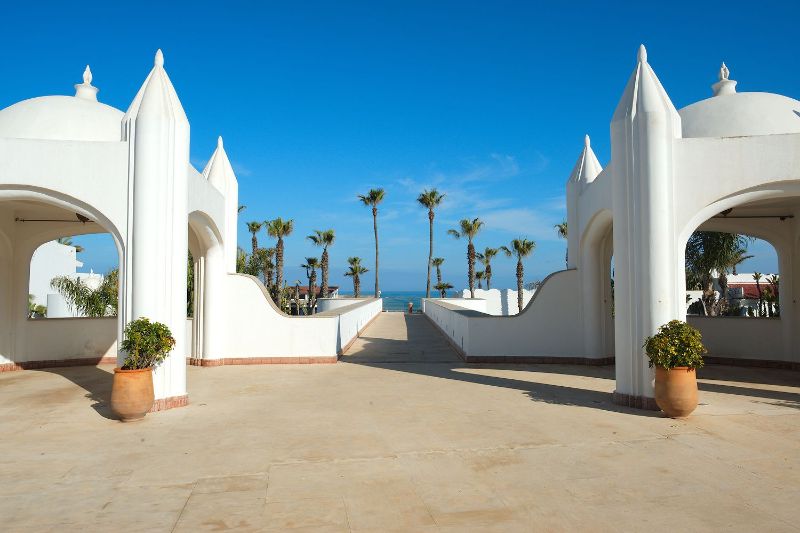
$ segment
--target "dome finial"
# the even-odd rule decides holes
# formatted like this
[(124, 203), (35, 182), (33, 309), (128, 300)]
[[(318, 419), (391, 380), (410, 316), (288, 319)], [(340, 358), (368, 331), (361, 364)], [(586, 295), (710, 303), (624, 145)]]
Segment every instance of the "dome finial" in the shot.
[(730, 75), (730, 70), (723, 61), (718, 74), (719, 81), (712, 85), (713, 96), (727, 95), (736, 93), (736, 89), (735, 89), (737, 82), (729, 79)]
[(719, 73), (719, 80), (728, 80), (730, 75), (730, 71), (723, 60)]
[(97, 94), (99, 90), (91, 84), (93, 77), (89, 65), (87, 65), (83, 73), (83, 83), (74, 85), (76, 92), (75, 97), (92, 101), (97, 101)]
[(586, 134), (585, 137), (584, 141), (585, 143), (585, 147), (588, 148), (590, 147), (590, 138), (588, 134)]
[(647, 51), (644, 45), (645, 44), (640, 44), (640, 46), (638, 50), (638, 61), (641, 63), (646, 63), (647, 61)]
[(221, 148), (223, 147), (223, 140), (222, 136), (219, 136), (218, 139), (218, 147)]
[(154, 64), (157, 67), (162, 67), (163, 69), (164, 63), (164, 58), (163, 53), (161, 49), (158, 49), (155, 55)]

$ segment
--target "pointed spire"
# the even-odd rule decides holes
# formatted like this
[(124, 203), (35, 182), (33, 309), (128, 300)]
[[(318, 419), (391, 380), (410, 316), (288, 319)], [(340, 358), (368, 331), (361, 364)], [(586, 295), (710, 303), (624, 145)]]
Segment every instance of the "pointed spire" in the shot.
[(224, 195), (228, 184), (237, 180), (231, 164), (223, 146), (223, 141), (222, 136), (218, 137), (217, 147), (203, 171), (203, 176), (216, 188)]
[[(657, 76), (648, 62), (647, 53), (645, 46), (640, 44), (637, 56), (637, 64), (628, 82), (612, 118), (612, 123), (624, 119), (633, 121), (639, 113), (646, 113), (663, 112), (668, 114), (672, 117), (674, 124), (678, 125), (680, 119), (675, 108)], [(675, 130), (680, 131), (679, 125)]]
[(158, 49), (155, 55), (154, 65), (123, 118), (123, 125), (144, 114), (188, 122), (185, 113), (172, 83), (163, 67), (164, 59), (162, 51)]
[(584, 140), (584, 147), (570, 176), (569, 181), (574, 182), (591, 183), (601, 173), (603, 169), (591, 147), (588, 133)]
[(89, 65), (87, 65), (83, 74), (83, 83), (74, 85), (76, 92), (75, 97), (92, 101), (97, 101), (97, 94), (99, 89), (91, 84), (92, 78), (92, 74)]
[(712, 85), (713, 96), (736, 94), (736, 88), (737, 81), (729, 79), (730, 75), (730, 71), (723, 61), (718, 74), (718, 81)]

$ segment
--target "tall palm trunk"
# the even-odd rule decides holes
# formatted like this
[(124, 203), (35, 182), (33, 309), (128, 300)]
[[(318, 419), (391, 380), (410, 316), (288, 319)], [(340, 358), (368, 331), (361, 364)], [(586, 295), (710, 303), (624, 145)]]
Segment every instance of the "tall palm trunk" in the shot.
[(284, 245), (283, 238), (279, 236), (276, 246), (276, 264), (275, 283), (276, 291), (280, 293), (282, 286), (283, 277), (284, 255)]
[(355, 298), (359, 298), (360, 296), (360, 279), (357, 273), (353, 276), (354, 292)]
[(329, 289), (328, 282), (328, 274), (329, 258), (328, 256), (327, 245), (323, 250), (321, 257), (322, 282), (321, 289), (321, 298), (327, 298)]
[(374, 230), (375, 246), (375, 297), (378, 298), (380, 294), (379, 283), (379, 247), (378, 240), (377, 217), (377, 206), (372, 208)]
[(433, 255), (433, 227), (434, 219), (435, 215), (433, 209), (429, 209), (429, 254), (427, 268), (426, 298), (430, 298), (431, 282), (431, 270)]
[(490, 264), (487, 263), (485, 267), (485, 275), (486, 285), (487, 291), (491, 289), (490, 283), (491, 285), (491, 278), (492, 272)]
[(308, 302), (309, 314), (313, 314), (314, 312), (315, 303), (316, 299), (315, 295), (316, 291), (316, 286), (317, 274), (315, 269), (312, 269), (309, 279), (308, 295)]
[(521, 313), (523, 309), (523, 300), (524, 302), (523, 293), (524, 270), (521, 258), (519, 258), (516, 269), (517, 284), (517, 288), (518, 312)]
[(719, 275), (718, 280), (720, 287), (720, 296), (718, 304), (719, 309), (718, 312), (718, 316), (723, 316), (727, 314), (728, 306), (728, 278), (726, 272), (722, 271)]
[(441, 284), (442, 282), (442, 276), (440, 266), (437, 265), (436, 268), (437, 284)]
[(761, 288), (760, 283), (760, 278), (756, 278), (756, 284), (758, 295), (758, 308), (759, 312), (758, 317), (763, 316), (763, 297)]
[(468, 265), (468, 284), (471, 296), (471, 298), (475, 298), (474, 288), (475, 272), (475, 248), (470, 238), (467, 249)]
[(254, 232), (253, 231), (251, 240), (252, 250), (252, 255), (255, 256), (257, 252), (258, 248), (258, 241), (256, 232)]

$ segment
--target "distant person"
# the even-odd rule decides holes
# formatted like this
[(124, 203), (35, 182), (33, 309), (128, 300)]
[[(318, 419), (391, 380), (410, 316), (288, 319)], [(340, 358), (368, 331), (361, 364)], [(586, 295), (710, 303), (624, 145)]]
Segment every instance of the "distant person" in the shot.
[(408, 302), (408, 314), (413, 314), (413, 302)]

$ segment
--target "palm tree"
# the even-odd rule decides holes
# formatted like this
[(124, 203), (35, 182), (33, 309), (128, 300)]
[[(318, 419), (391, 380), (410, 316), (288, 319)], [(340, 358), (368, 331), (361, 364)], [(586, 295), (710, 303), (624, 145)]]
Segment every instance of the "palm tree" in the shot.
[(316, 230), (314, 234), (306, 237), (315, 245), (323, 247), (323, 251), (321, 255), (322, 282), (321, 288), (321, 297), (326, 298), (328, 297), (329, 262), (328, 247), (334, 243), (335, 239), (335, 233), (333, 229), (329, 229), (324, 231)]
[[(568, 225), (566, 219), (560, 223), (555, 225), (554, 228), (556, 231), (558, 238), (564, 239), (568, 239)], [(569, 258), (568, 254), (569, 250), (567, 246), (565, 257), (565, 264), (568, 269), (568, 262)]]
[(764, 315), (763, 302), (763, 295), (761, 287), (760, 282), (763, 276), (760, 272), (754, 272), (753, 277), (755, 281), (758, 294), (758, 316), (760, 317)]
[(520, 314), (523, 309), (524, 268), (522, 260), (532, 254), (536, 246), (536, 242), (526, 239), (520, 238), (512, 240), (510, 248), (502, 245), (501, 250), (509, 257), (516, 256), (517, 260), (516, 272), (517, 282), (517, 291), (518, 307)]
[(316, 300), (316, 286), (317, 274), (316, 270), (320, 265), (319, 259), (315, 257), (307, 257), (305, 264), (301, 265), (301, 267), (306, 269), (307, 276), (309, 281), (308, 288), (308, 304), (310, 312), (309, 314), (313, 314)]
[(348, 271), (346, 271), (344, 275), (353, 278), (354, 292), (354, 297), (360, 297), (360, 275), (368, 272), (368, 269), (362, 266), (360, 257), (351, 257), (347, 259), (350, 266)]
[(431, 264), (436, 268), (437, 282), (439, 284), (443, 283), (442, 282), (441, 265), (445, 262), (445, 258), (438, 257), (432, 259)]
[(57, 242), (62, 245), (71, 246), (75, 248), (76, 253), (81, 253), (86, 249), (80, 245), (74, 244), (71, 237), (62, 237), (57, 239)]
[(483, 253), (477, 253), (476, 256), (481, 263), (484, 267), (484, 278), (486, 282), (487, 287), (486, 288), (487, 290), (491, 289), (491, 278), (492, 274), (491, 263), (491, 259), (499, 253), (499, 249), (486, 247)]
[(257, 234), (265, 224), (265, 223), (254, 221), (247, 223), (248, 231), (250, 231), (252, 235), (251, 241), (252, 249), (252, 255), (256, 255), (258, 248), (258, 241)]
[(484, 224), (478, 217), (472, 220), (464, 219), (460, 220), (460, 230), (450, 229), (447, 233), (457, 239), (468, 238), (467, 254), (468, 264), (468, 282), (471, 298), (474, 298), (475, 261), (476, 255), (473, 240)]
[(377, 218), (378, 211), (377, 206), (385, 198), (385, 191), (381, 188), (372, 189), (365, 195), (358, 195), (358, 199), (366, 206), (371, 206), (372, 208), (373, 221), (375, 244), (375, 296), (377, 299), (380, 295), (379, 284), (379, 248), (378, 241)]
[(434, 233), (433, 228), (435, 214), (434, 209), (439, 206), (444, 199), (445, 195), (438, 192), (436, 188), (429, 190), (425, 190), (418, 196), (417, 201), (424, 207), (428, 209), (429, 229), (429, 252), (427, 268), (426, 298), (430, 298), (431, 280), (431, 270), (433, 255), (433, 237)]
[(236, 266), (236, 273), (245, 273), (247, 269), (247, 255), (244, 249), (237, 247)]
[(446, 298), (447, 289), (448, 290), (453, 289), (453, 285), (449, 283), (445, 283), (440, 281), (434, 287), (434, 289), (440, 291), (441, 298)]
[(484, 278), (485, 280), (485, 272), (483, 271), (476, 271), (475, 273), (475, 277), (478, 283), (478, 289), (482, 289), (482, 282)]
[[(735, 265), (746, 259), (746, 247), (751, 238), (737, 234), (717, 232), (698, 231), (693, 233), (687, 242), (685, 260), (689, 278), (699, 280), (703, 294), (702, 300), (706, 315), (715, 316), (723, 315), (727, 307), (727, 273), (732, 270)], [(718, 275), (720, 284), (720, 300), (715, 302), (713, 279), (715, 271)]]
[(772, 289), (772, 293), (774, 296), (775, 308), (772, 315), (776, 317), (780, 316), (779, 286), (779, 275), (772, 275), (767, 278), (767, 280), (770, 284)]
[(76, 310), (82, 315), (88, 317), (95, 317), (116, 316), (118, 308), (118, 269), (112, 269), (105, 277), (98, 288), (92, 289), (79, 278), (72, 278), (68, 276), (55, 277), (51, 282), (51, 287), (64, 297), (71, 310)]
[(293, 230), (293, 220), (291, 219), (285, 221), (279, 217), (267, 222), (267, 231), (270, 236), (277, 239), (275, 256), (276, 258), (275, 286), (279, 291), (283, 284), (284, 247), (284, 237), (289, 236)]
[(273, 284), (273, 277), (275, 269), (275, 263), (273, 262), (276, 252), (276, 248), (268, 248), (264, 250), (264, 259), (263, 272), (265, 280), (265, 284), (269, 290)]

